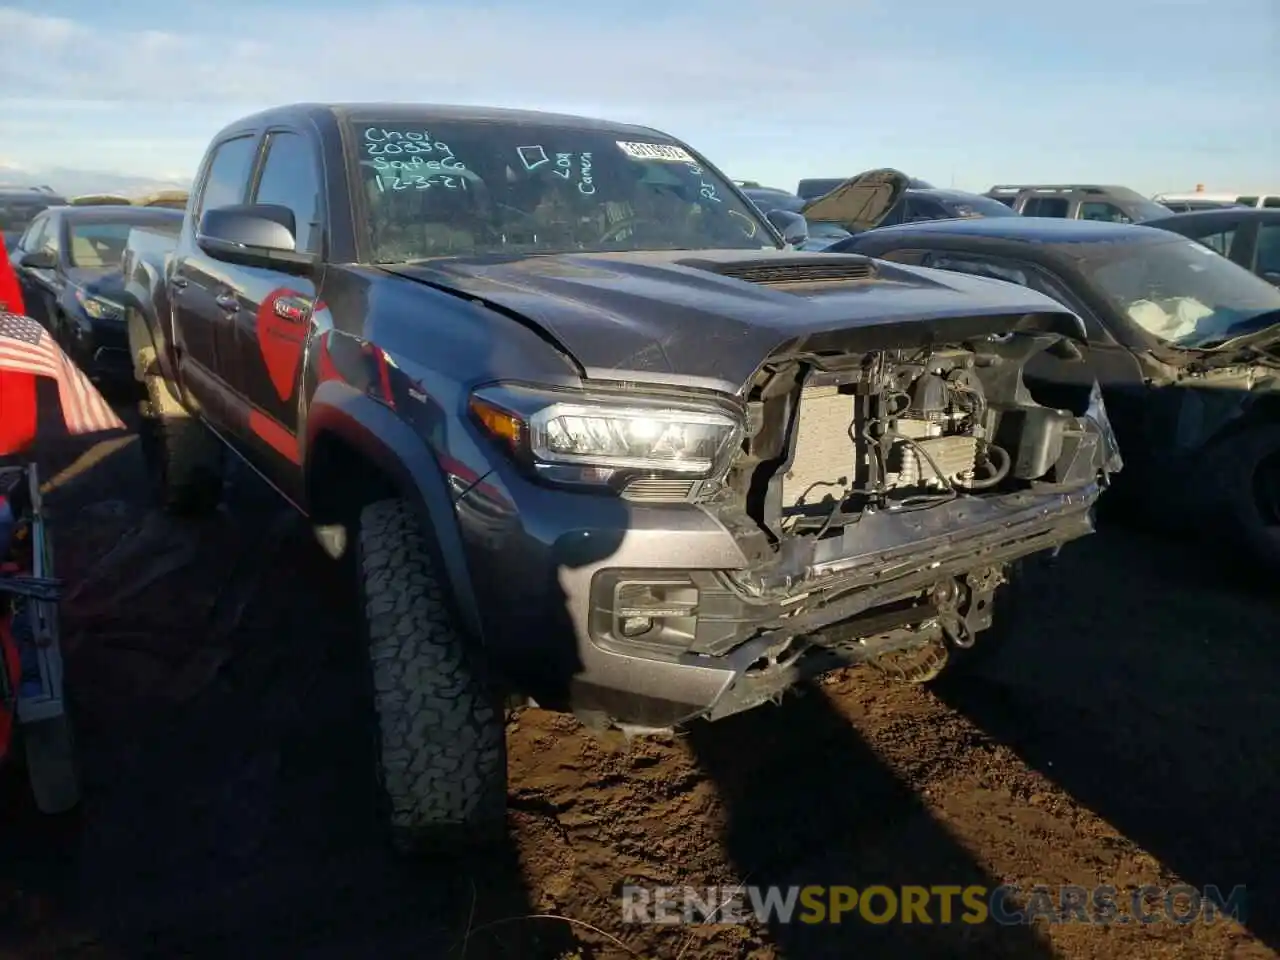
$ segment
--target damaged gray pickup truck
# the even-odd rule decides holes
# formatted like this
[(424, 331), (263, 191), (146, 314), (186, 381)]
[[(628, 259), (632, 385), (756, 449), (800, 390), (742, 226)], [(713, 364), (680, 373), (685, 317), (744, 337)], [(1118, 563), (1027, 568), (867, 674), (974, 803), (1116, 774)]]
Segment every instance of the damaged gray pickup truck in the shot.
[[(948, 651), (983, 643), (997, 594), (1017, 560), (1091, 533), (1094, 502), (1120, 463), (1099, 393), (1079, 411), (1037, 405), (1020, 379), (1027, 358), (1085, 336), (1079, 318), (1048, 297), (1014, 285), (849, 256), (796, 253), (804, 220), (781, 213), (772, 224), (714, 167), (689, 147), (653, 129), (561, 116), (473, 108), (309, 105), (280, 108), (241, 120), (217, 135), (203, 164), (177, 246), (163, 257), (164, 289), (129, 306), (136, 370), (148, 393), (146, 443), (165, 502), (175, 510), (209, 509), (217, 500), (221, 452), (237, 453), (314, 523), (330, 553), (349, 557), (363, 593), (388, 821), (399, 843), (491, 834), (502, 825), (506, 799), (503, 714), (494, 690), (516, 691), (549, 708), (654, 727), (718, 718), (773, 700), (799, 681), (843, 665), (924, 652), (934, 674)], [(852, 207), (894, 202), (896, 191), (870, 174), (841, 189)]]

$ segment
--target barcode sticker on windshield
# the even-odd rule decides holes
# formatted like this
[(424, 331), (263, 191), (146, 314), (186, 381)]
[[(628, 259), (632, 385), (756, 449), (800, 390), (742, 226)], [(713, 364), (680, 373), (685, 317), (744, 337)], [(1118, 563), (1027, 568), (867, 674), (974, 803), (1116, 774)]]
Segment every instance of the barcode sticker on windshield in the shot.
[(693, 156), (681, 147), (671, 144), (664, 144), (641, 142), (632, 142), (616, 141), (617, 145), (627, 156), (640, 160), (648, 160), (689, 163), (695, 162)]

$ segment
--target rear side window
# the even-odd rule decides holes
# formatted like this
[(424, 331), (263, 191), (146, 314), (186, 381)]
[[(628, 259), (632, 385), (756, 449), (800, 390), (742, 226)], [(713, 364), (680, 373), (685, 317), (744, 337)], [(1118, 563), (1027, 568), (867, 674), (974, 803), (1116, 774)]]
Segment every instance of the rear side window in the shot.
[(1027, 199), (1022, 212), (1024, 216), (1033, 217), (1045, 217), (1066, 218), (1069, 211), (1069, 200), (1059, 197), (1032, 197)]
[(1111, 203), (1094, 201), (1081, 203), (1077, 219), (1126, 223), (1132, 222), (1130, 217), (1118, 207)]
[(1256, 207), (1259, 199), (1257, 196), (1241, 196), (1236, 198), (1236, 203), (1251, 207)]
[(1013, 196), (999, 196), (990, 198), (1012, 209), (1015, 205), (1017, 198), (1016, 194)]
[(296, 248), (299, 252), (318, 253), (320, 230), (320, 184), (314, 154), (306, 138), (292, 132), (280, 131), (269, 134), (266, 158), (254, 197), (254, 202), (284, 206), (291, 210), (295, 218)]
[(1263, 207), (1272, 209), (1280, 208), (1280, 196), (1269, 196), (1264, 200)]
[(243, 202), (254, 154), (255, 139), (251, 134), (225, 141), (216, 148), (204, 184), (199, 205), (195, 212), (197, 223), (205, 210), (236, 204)]

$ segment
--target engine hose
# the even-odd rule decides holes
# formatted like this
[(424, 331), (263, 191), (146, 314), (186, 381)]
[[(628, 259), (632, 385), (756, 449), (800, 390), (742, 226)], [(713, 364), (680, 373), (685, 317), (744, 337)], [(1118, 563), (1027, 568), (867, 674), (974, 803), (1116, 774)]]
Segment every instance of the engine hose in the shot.
[(992, 465), (993, 455), (995, 460), (994, 473), (990, 476), (980, 479), (976, 478), (968, 483), (957, 483), (962, 489), (971, 490), (981, 490), (988, 489), (997, 485), (1007, 477), (1011, 468), (1011, 458), (1008, 452), (1001, 447), (994, 444), (987, 444), (985, 450), (987, 465)]

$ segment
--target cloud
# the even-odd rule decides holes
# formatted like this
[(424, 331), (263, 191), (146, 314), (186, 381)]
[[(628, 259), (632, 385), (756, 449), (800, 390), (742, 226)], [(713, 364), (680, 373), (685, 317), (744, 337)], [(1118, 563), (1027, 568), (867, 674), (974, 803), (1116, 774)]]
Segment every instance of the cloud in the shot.
[[(1280, 99), (1273, 0), (1220, 0), (1218, 9), (1143, 0), (1077, 0), (1068, 23), (1057, 10), (1001, 0), (937, 6), (909, 15), (899, 0), (715, 0), (536, 4), (402, 3), (275, 5), (219, 0), (209, 7), (151, 4), (154, 23), (133, 10), (82, 21), (0, 6), (0, 98), (0, 140), (6, 152), (32, 164), (41, 148), (58, 153), (60, 165), (166, 170), (194, 166), (208, 138), (220, 125), (262, 106), (297, 101), (412, 101), (497, 104), (604, 116), (663, 128), (753, 172), (813, 167), (842, 171), (896, 161), (920, 166), (919, 174), (943, 180), (947, 170), (978, 162), (998, 177), (1031, 175), (994, 169), (1020, 156), (1069, 164), (1091, 157), (1098, 167), (1141, 154), (1152, 164), (1174, 151), (1189, 156), (1211, 144), (1230, 144), (1239, 155), (1261, 155)], [(1077, 28), (1090, 21), (1108, 25), (1102, 33)]]

